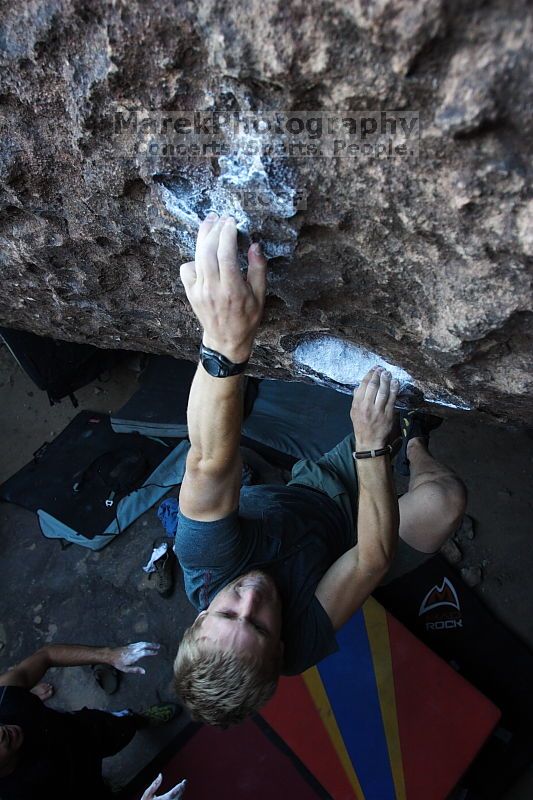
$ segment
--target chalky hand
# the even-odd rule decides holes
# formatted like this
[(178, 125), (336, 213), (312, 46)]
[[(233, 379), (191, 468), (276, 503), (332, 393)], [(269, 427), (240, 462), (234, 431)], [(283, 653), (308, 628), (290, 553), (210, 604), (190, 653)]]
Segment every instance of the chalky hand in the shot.
[(182, 781), (166, 793), (163, 795), (155, 795), (162, 782), (162, 774), (159, 774), (152, 784), (148, 787), (142, 796), (141, 800), (179, 800), (183, 797), (187, 782), (186, 779)]
[(248, 250), (248, 275), (243, 275), (238, 264), (237, 251), (237, 229), (233, 217), (208, 216), (200, 225), (196, 248), (195, 261), (183, 264), (180, 271), (181, 279), (191, 306), (203, 329), (203, 345), (220, 353), (234, 363), (240, 363), (248, 360), (252, 350), (256, 332), (262, 318), (266, 289), (266, 260), (254, 244)]
[(146, 670), (142, 667), (137, 667), (133, 666), (137, 662), (144, 657), (157, 655), (161, 646), (157, 643), (143, 642), (136, 642), (123, 647), (114, 648), (111, 650), (110, 665), (122, 672), (127, 673), (140, 674), (144, 675)]

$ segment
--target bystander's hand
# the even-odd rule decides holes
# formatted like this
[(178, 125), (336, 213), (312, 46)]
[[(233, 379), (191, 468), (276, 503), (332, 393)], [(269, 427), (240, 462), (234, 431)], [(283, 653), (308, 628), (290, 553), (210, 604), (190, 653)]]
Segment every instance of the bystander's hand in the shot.
[(262, 317), (266, 288), (266, 260), (254, 244), (248, 250), (248, 275), (242, 275), (237, 258), (237, 232), (235, 220), (231, 217), (208, 216), (200, 225), (196, 246), (195, 261), (183, 264), (180, 269), (181, 279), (191, 306), (203, 329), (203, 345), (219, 352), (235, 363), (245, 362), (251, 354), (256, 333)]
[(391, 378), (391, 373), (381, 367), (376, 366), (367, 373), (354, 394), (350, 415), (354, 428), (357, 451), (383, 448), (386, 444), (393, 425), (394, 413), (394, 406), (399, 388), (399, 381)]
[(143, 642), (137, 642), (121, 647), (111, 648), (108, 663), (120, 671), (126, 673), (145, 674), (145, 669), (141, 667), (132, 666), (144, 657), (157, 655), (161, 646), (157, 643)]
[(159, 774), (152, 784), (148, 787), (142, 796), (141, 800), (179, 800), (183, 797), (187, 782), (186, 779), (182, 781), (166, 793), (163, 795), (155, 795), (162, 782), (162, 774)]

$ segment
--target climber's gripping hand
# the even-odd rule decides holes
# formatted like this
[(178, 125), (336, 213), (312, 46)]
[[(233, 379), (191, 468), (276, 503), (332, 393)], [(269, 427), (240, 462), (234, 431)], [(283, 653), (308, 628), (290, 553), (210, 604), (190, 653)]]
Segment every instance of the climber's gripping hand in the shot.
[(200, 225), (196, 244), (195, 261), (183, 264), (180, 269), (181, 279), (193, 310), (203, 328), (203, 345), (219, 352), (235, 363), (245, 362), (250, 357), (256, 333), (262, 317), (266, 290), (266, 260), (257, 245), (251, 245), (248, 251), (248, 275), (242, 275), (237, 258), (237, 232), (235, 220), (230, 216), (219, 217), (210, 213)]

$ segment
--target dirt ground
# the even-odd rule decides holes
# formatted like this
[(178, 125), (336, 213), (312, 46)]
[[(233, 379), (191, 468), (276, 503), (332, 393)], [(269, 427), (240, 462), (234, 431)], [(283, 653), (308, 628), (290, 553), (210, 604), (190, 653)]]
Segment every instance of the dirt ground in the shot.
[[(104, 550), (95, 553), (75, 545), (62, 549), (59, 543), (42, 537), (34, 513), (0, 502), (0, 555), (2, 566), (2, 597), (0, 601), (0, 672), (27, 655), (44, 642), (72, 642), (99, 645), (144, 640), (161, 642), (163, 653), (145, 664), (147, 676), (124, 676), (118, 693), (108, 697), (95, 685), (89, 667), (55, 671), (50, 677), (57, 690), (50, 706), (72, 709), (85, 705), (116, 710), (126, 707), (139, 708), (159, 701), (172, 700), (171, 665), (179, 636), (195, 615), (183, 592), (179, 574), (173, 597), (164, 600), (154, 590), (141, 568), (149, 557), (153, 540), (163, 532), (153, 508)], [(475, 590), (490, 609), (533, 649), (533, 547), (531, 478), (533, 457), (530, 432), (492, 424), (465, 415), (449, 419), (432, 435), (432, 453), (457, 471), (469, 489), (468, 513), (474, 521), (474, 539), (462, 537), (457, 543), (463, 558), (457, 566), (480, 578)], [(0, 483), (30, 460), (34, 451), (46, 440), (51, 441), (81, 409), (108, 412), (116, 411), (135, 390), (138, 360), (134, 357), (114, 370), (104, 382), (98, 380), (76, 393), (80, 409), (74, 409), (68, 399), (51, 408), (45, 393), (38, 390), (4, 347), (0, 348)], [(106, 761), (105, 771), (115, 785), (125, 784), (185, 723), (184, 717), (166, 728), (140, 734), (120, 755)], [(533, 796), (533, 770), (506, 795), (507, 800), (530, 800)]]

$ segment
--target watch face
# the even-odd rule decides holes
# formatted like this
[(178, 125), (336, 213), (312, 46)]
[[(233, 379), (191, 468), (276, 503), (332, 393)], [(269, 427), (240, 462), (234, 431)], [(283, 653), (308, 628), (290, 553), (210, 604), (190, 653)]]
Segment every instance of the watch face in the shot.
[(221, 376), (223, 374), (223, 370), (220, 364), (216, 358), (204, 355), (202, 363), (207, 372), (212, 376), (217, 377)]

